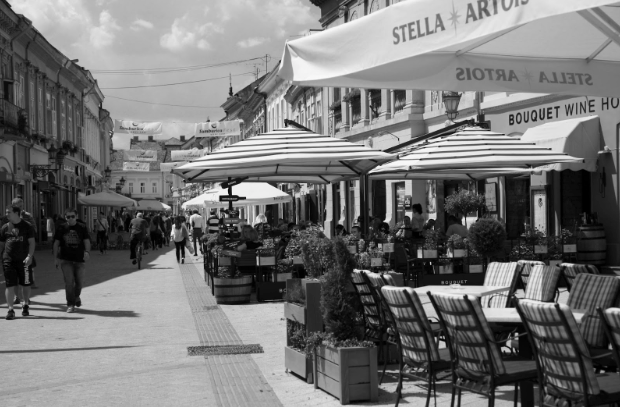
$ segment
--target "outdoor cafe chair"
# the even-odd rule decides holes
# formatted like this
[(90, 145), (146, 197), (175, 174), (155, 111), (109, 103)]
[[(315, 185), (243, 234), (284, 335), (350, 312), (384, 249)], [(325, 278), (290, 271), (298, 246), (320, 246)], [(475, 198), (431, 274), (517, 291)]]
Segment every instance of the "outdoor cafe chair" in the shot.
[(597, 307), (604, 309), (612, 307), (620, 289), (620, 279), (614, 276), (606, 276), (582, 273), (577, 275), (575, 279), (567, 301), (567, 306), (573, 309), (583, 309), (589, 312), (588, 316), (581, 323), (579, 328), (588, 347), (602, 349), (606, 348), (608, 344), (603, 325), (603, 322), (595, 311)]
[(514, 262), (507, 263), (493, 262), (488, 265), (483, 285), (486, 286), (506, 286), (510, 287), (507, 293), (500, 293), (482, 297), (481, 303), (484, 308), (505, 308), (510, 305), (510, 301), (515, 292), (518, 276), (518, 264)]
[(620, 365), (620, 308), (614, 307), (603, 310), (599, 306), (596, 311), (603, 323), (603, 327), (609, 342), (610, 342), (612, 351), (612, 363), (608, 363), (607, 366), (615, 368), (617, 370)]
[(620, 402), (620, 376), (608, 373), (595, 373), (593, 361), (584, 337), (581, 333), (570, 307), (563, 304), (541, 302), (529, 300), (517, 301), (517, 310), (520, 315), (529, 338), (538, 370), (540, 399), (543, 406), (598, 406)]
[(384, 343), (386, 340), (387, 326), (381, 312), (380, 300), (371, 285), (367, 277), (364, 276), (365, 272), (360, 270), (355, 270), (351, 273), (352, 283), (362, 305), (364, 324), (364, 334), (363, 339), (377, 343), (380, 350), (384, 356), (384, 360), (387, 360), (387, 352), (384, 351)]
[(390, 285), (395, 286), (393, 277), (389, 275), (382, 275), (364, 270), (361, 273), (373, 294), (379, 306), (380, 317), (385, 328), (384, 339), (385, 345), (384, 349), (385, 351), (383, 356), (384, 360), (384, 364), (382, 374), (378, 384), (381, 384), (386, 370), (389, 357), (389, 345), (397, 346), (395, 323), (384, 299), (381, 290), (382, 286)]
[(582, 273), (589, 274), (600, 274), (598, 270), (594, 265), (584, 264), (562, 263), (559, 266), (562, 272), (562, 276), (566, 284), (568, 292), (570, 292), (572, 288), (575, 279), (577, 275)]
[(533, 267), (537, 265), (541, 265), (544, 266), (545, 264), (544, 262), (533, 260), (518, 260), (517, 263), (518, 264), (519, 280), (521, 284), (524, 291), (526, 291), (529, 278)]
[(553, 266), (535, 265), (531, 271), (524, 295), (524, 299), (533, 300), (544, 302), (554, 302), (558, 295), (558, 286), (561, 274), (561, 270), (557, 267)]
[(399, 350), (399, 373), (397, 391), (396, 407), (399, 403), (402, 396), (403, 378), (407, 378), (415, 380), (423, 380), (427, 382), (427, 390), (426, 407), (430, 405), (431, 391), (436, 395), (436, 382), (438, 374), (451, 368), (449, 349), (439, 349), (435, 337), (440, 329), (433, 327), (428, 318), (417, 293), (410, 287), (399, 287), (385, 286), (381, 288), (381, 293), (395, 326), (397, 343)]
[(414, 285), (417, 286), (418, 280), (418, 274), (420, 267), (415, 267), (416, 260), (408, 257), (405, 247), (401, 244), (396, 244), (394, 251), (394, 272), (404, 273), (405, 281), (412, 280), (414, 281)]
[(458, 406), (460, 406), (462, 390), (470, 391), (488, 398), (488, 406), (495, 406), (495, 392), (497, 387), (511, 384), (515, 384), (514, 405), (517, 406), (519, 382), (530, 381), (537, 379), (536, 365), (534, 361), (515, 358), (503, 358), (499, 348), (503, 341), (496, 341), (493, 333), (485, 317), (477, 296), (446, 294), (433, 294), (429, 292), (428, 295), (439, 317), (441, 328), (446, 336), (452, 364), (452, 402), (450, 406), (454, 406), (455, 395), (458, 395)]

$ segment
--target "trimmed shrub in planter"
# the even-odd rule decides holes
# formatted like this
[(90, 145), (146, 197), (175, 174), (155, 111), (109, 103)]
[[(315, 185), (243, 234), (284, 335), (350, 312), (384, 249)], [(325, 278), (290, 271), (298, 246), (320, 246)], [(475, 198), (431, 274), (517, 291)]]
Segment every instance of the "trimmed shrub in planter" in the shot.
[(363, 334), (359, 327), (359, 315), (357, 311), (357, 295), (347, 290), (351, 283), (351, 274), (355, 267), (355, 257), (348, 251), (346, 243), (337, 237), (334, 241), (334, 256), (336, 261), (322, 279), (321, 306), (326, 333), (313, 333), (307, 340), (307, 353), (314, 353), (315, 388), (320, 388), (340, 399), (342, 405), (354, 401), (376, 401), (378, 397), (377, 349), (373, 343), (360, 340)]
[(506, 239), (506, 231), (504, 225), (496, 219), (490, 218), (481, 218), (469, 228), (469, 235), (468, 237), (473, 247), (482, 257), (487, 259), (504, 248), (504, 242)]

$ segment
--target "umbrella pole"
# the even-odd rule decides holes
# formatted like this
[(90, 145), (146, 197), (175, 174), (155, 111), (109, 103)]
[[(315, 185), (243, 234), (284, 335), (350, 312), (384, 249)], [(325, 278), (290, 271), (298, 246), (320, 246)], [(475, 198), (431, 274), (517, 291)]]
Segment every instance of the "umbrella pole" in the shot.
[[(231, 216), (233, 209), (233, 203), (231, 199), (229, 202), (229, 216)], [(230, 186), (228, 188), (228, 195), (230, 196), (234, 195), (232, 193), (232, 186)], [(230, 181), (233, 179), (230, 177), (228, 177), (228, 179), (229, 185), (230, 185)]]
[(360, 207), (362, 223), (362, 233), (366, 236), (368, 236), (369, 225), (368, 196), (368, 184), (369, 180), (367, 174), (360, 174)]

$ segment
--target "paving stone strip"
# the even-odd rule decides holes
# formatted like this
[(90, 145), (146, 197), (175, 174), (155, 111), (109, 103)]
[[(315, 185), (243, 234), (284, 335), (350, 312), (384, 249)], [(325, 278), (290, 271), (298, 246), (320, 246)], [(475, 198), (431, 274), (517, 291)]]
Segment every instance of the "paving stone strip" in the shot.
[[(283, 406), (277, 397), (253, 358), (241, 350), (257, 352), (262, 352), (261, 344), (244, 345), (239, 336), (225, 314), (217, 304), (208, 286), (202, 278), (202, 263), (194, 263), (179, 264), (180, 270), (199, 337), (201, 348), (205, 353), (205, 360), (218, 406)], [(194, 347), (188, 347), (188, 351), (202, 351)]]

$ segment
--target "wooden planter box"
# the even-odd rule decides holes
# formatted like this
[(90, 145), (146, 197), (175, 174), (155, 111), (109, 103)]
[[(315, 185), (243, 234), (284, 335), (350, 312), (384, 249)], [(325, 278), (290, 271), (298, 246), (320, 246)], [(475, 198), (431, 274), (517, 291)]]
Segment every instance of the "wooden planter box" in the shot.
[(378, 400), (378, 381), (377, 348), (352, 347), (348, 348), (334, 348), (327, 346), (320, 346), (316, 352), (314, 363), (315, 377), (315, 388), (319, 388), (338, 398), (341, 404), (347, 404), (353, 401), (369, 401), (373, 402)]
[(417, 253), (417, 257), (420, 258), (428, 258), (433, 259), (438, 257), (438, 253), (437, 250), (419, 249), (418, 249)]
[(286, 281), (292, 278), (292, 273), (280, 273), (272, 272), (273, 281), (264, 281), (256, 283), (256, 297), (258, 302), (273, 300), (283, 300), (286, 292)]
[[(296, 322), (306, 326), (306, 335), (323, 330), (323, 322), (320, 308), (321, 286), (321, 282), (302, 279), (288, 279), (285, 283), (288, 291), (296, 284), (300, 284), (305, 294), (305, 304), (301, 305), (287, 302), (284, 305), (284, 314), (285, 318)], [(314, 379), (311, 359), (306, 358), (306, 355), (290, 347), (291, 342), (287, 331), (287, 345), (285, 348), (285, 368), (298, 376), (302, 377), (309, 383), (313, 383)]]
[(305, 379), (308, 384), (313, 384), (313, 365), (312, 360), (306, 357), (306, 354), (299, 351), (288, 346), (285, 346), (285, 366), (287, 370)]
[(467, 250), (463, 249), (454, 249), (456, 250), (452, 250), (448, 251), (448, 257), (453, 258), (463, 258), (467, 256)]

